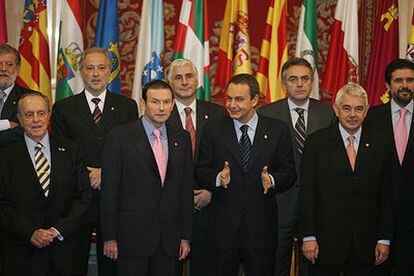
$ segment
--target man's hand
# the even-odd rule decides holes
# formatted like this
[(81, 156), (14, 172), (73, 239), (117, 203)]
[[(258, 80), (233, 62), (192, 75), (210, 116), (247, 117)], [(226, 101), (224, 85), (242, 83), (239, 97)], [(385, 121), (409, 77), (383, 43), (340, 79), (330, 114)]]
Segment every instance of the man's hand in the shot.
[(378, 243), (377, 244), (375, 250), (375, 265), (379, 265), (388, 259), (389, 253), (389, 246), (384, 244)]
[(19, 124), (13, 121), (10, 121), (9, 119), (10, 127), (11, 128), (15, 128), (19, 126)]
[(103, 252), (105, 256), (115, 261), (118, 259), (118, 251), (117, 242), (114, 240), (110, 240), (112, 241), (105, 241), (104, 244)]
[(220, 173), (220, 184), (225, 188), (227, 188), (230, 181), (230, 170), (229, 163), (226, 161), (225, 160), (223, 169)]
[(207, 190), (203, 189), (198, 189), (200, 190), (194, 190), (194, 205), (198, 208), (200, 209), (205, 207), (210, 203), (211, 199), (211, 192)]
[(89, 175), (90, 183), (92, 187), (92, 188), (100, 190), (101, 188), (101, 168), (99, 168), (89, 167), (88, 165), (87, 170), (89, 171)]
[(271, 178), (268, 172), (268, 166), (265, 166), (262, 171), (261, 175), (262, 183), (264, 190), (264, 194), (267, 194), (268, 190), (272, 187)]
[(318, 257), (319, 252), (319, 248), (318, 244), (316, 240), (309, 240), (311, 241), (307, 241), (303, 242), (302, 251), (305, 257), (313, 264), (315, 264), (315, 262)]
[(180, 244), (179, 259), (179, 261), (184, 260), (188, 255), (190, 251), (190, 243), (187, 241), (182, 240)]
[(50, 245), (53, 241), (54, 237), (54, 231), (42, 229), (38, 229), (34, 231), (31, 237), (31, 243), (38, 248), (43, 248)]

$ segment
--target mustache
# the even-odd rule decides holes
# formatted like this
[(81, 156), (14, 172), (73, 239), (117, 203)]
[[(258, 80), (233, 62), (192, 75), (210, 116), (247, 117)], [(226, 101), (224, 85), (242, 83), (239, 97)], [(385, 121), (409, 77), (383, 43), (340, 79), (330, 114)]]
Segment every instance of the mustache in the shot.
[(413, 92), (414, 91), (412, 91), (407, 87), (402, 87), (404, 88), (400, 88), (398, 91), (398, 93), (406, 92), (411, 94), (412, 96)]

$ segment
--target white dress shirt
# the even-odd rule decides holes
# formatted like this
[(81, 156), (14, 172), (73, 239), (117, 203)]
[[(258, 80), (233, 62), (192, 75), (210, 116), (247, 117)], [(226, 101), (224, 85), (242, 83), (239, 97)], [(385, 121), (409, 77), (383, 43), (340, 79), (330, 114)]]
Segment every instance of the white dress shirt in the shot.
[(106, 88), (101, 94), (100, 94), (97, 96), (95, 96), (86, 89), (85, 90), (85, 94), (89, 108), (91, 108), (90, 109), (92, 115), (95, 108), (95, 103), (92, 102), (92, 99), (95, 98), (99, 98), (100, 100), (100, 102), (98, 104), (98, 106), (102, 114), (103, 114), (103, 110), (107, 92)]
[(193, 124), (195, 130), (197, 126), (196, 125), (196, 99), (194, 99), (194, 101), (188, 106), (186, 106), (180, 102), (176, 100), (175, 103), (180, 117), (183, 128), (186, 129), (186, 116), (185, 109), (186, 107), (190, 107), (192, 110), (192, 112), (190, 114)]

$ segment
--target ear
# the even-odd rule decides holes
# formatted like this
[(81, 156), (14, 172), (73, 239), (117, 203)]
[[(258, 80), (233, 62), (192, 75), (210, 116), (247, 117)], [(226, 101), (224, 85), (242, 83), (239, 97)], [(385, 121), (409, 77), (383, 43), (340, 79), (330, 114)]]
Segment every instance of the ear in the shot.
[(146, 108), (145, 100), (142, 98), (141, 97), (139, 104), (139, 108), (140, 106), (139, 110), (140, 110), (142, 114), (145, 113), (145, 106)]
[(335, 105), (337, 104), (333, 104), (333, 108), (335, 113), (338, 118), (339, 116), (339, 108)]
[(258, 105), (259, 101), (259, 96), (257, 93), (253, 99), (252, 98), (253, 106), (254, 107), (256, 107)]

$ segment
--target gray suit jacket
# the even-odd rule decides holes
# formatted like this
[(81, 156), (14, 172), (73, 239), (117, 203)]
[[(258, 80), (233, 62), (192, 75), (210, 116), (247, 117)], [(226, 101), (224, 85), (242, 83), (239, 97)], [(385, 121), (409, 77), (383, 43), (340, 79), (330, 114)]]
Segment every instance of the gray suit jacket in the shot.
[[(278, 211), (278, 224), (280, 225), (296, 223), (299, 191), (299, 185), (300, 181), (299, 176), (299, 171), (301, 160), (301, 156), (295, 148), (294, 126), (293, 126), (287, 98), (286, 98), (267, 105), (260, 108), (259, 113), (265, 116), (281, 120), (288, 123), (291, 134), (294, 151), (295, 166), (298, 177), (292, 188), (285, 192), (276, 195), (279, 208)], [(310, 99), (309, 107), (309, 111), (306, 129), (306, 136), (320, 129), (330, 126), (336, 117), (335, 116), (331, 104), (312, 99)]]

